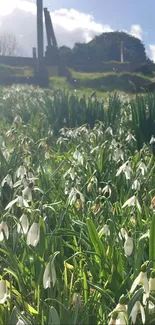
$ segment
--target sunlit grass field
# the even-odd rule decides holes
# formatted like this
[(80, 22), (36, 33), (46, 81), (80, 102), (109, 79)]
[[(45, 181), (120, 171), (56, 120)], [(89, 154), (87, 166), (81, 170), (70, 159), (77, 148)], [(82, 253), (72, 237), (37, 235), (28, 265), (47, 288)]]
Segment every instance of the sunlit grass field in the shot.
[(84, 96), (70, 90), (49, 90), (17, 85), (0, 89), (0, 325), (48, 325), (108, 325), (155, 324), (155, 318), (155, 157), (155, 93), (130, 96), (115, 93), (109, 94), (103, 98)]

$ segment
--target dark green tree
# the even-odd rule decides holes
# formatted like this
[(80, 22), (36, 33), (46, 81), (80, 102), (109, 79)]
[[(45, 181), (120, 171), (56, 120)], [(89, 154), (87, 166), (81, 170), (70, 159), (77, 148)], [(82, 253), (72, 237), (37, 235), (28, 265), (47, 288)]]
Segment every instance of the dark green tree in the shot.
[(83, 65), (87, 66), (90, 65), (94, 66), (103, 63), (103, 62), (116, 61), (120, 62), (121, 58), (121, 44), (123, 41), (123, 46), (124, 62), (136, 63), (140, 64), (146, 62), (147, 59), (144, 45), (140, 40), (124, 32), (120, 32), (116, 31), (117, 32), (104, 33), (100, 35), (95, 37), (93, 40), (88, 43), (76, 43), (72, 51), (72, 60), (69, 61), (69, 65), (71, 65), (74, 69), (74, 66)]

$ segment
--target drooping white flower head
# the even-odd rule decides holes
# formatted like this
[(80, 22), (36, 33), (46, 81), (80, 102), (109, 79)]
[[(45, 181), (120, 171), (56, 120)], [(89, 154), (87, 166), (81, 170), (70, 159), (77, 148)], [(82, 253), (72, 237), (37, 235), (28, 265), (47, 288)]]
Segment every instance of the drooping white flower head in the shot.
[(108, 192), (110, 197), (112, 192), (112, 191), (110, 186), (107, 184), (102, 190), (102, 194), (105, 195), (106, 195)]
[(116, 325), (116, 319), (112, 317), (111, 317), (109, 322), (108, 325)]
[(101, 236), (104, 234), (106, 236), (110, 236), (110, 230), (108, 225), (106, 223), (99, 232), (98, 235)]
[(38, 244), (40, 237), (40, 227), (39, 223), (34, 222), (31, 226), (28, 232), (27, 237), (27, 245), (32, 245), (34, 247)]
[(83, 165), (84, 161), (84, 158), (82, 153), (77, 150), (76, 150), (73, 155), (73, 157), (77, 162), (79, 165)]
[(127, 256), (131, 256), (131, 253), (132, 255), (134, 245), (133, 244), (133, 238), (127, 234), (125, 237), (124, 249), (125, 253)]
[[(146, 298), (149, 297), (149, 282), (147, 278), (147, 274), (146, 271), (140, 271), (139, 275), (137, 276), (132, 285), (130, 291), (131, 295), (134, 292), (137, 286), (138, 285), (142, 285), (144, 289), (146, 296)], [(144, 270), (147, 268), (143, 268), (143, 267), (140, 269)]]
[(23, 178), (24, 176), (25, 174), (26, 176), (26, 169), (24, 165), (22, 163), (21, 165), (18, 169), (16, 173), (18, 179), (19, 178)]
[(138, 167), (138, 170), (140, 170), (142, 175), (144, 176), (147, 171), (147, 168), (143, 161), (141, 161)]
[(119, 160), (123, 160), (124, 158), (123, 152), (120, 147), (117, 147), (113, 152), (113, 156), (112, 154), (113, 160), (117, 162)]
[(0, 280), (0, 304), (4, 304), (6, 301), (8, 296), (8, 292), (6, 282), (5, 280)]
[(22, 197), (24, 196), (19, 195), (18, 197), (10, 202), (9, 203), (6, 207), (5, 210), (10, 210), (11, 209), (13, 205), (17, 203), (20, 207), (29, 207), (29, 205), (27, 201)]
[(151, 275), (149, 281), (149, 292), (154, 291), (155, 291), (155, 271), (154, 269), (151, 273)]
[(140, 188), (140, 183), (138, 179), (137, 179), (133, 182), (132, 187), (133, 190), (138, 190), (139, 192)]
[(124, 239), (127, 234), (127, 232), (125, 228), (123, 227), (122, 227), (119, 232), (119, 237), (121, 240)]
[(23, 232), (21, 233), (27, 234), (29, 226), (29, 221), (27, 215), (23, 214), (19, 220), (21, 222), (17, 224), (17, 232), (19, 233)]
[[(2, 221), (0, 224), (0, 242), (4, 240), (4, 238), (6, 237), (7, 240), (9, 237), (9, 230), (7, 225), (6, 222)], [(5, 237), (3, 236), (5, 235)]]
[(128, 206), (136, 206), (138, 209), (140, 213), (141, 211), (141, 207), (137, 198), (136, 195), (134, 195), (126, 201), (123, 205), (122, 208), (124, 208)]
[(141, 313), (142, 323), (145, 324), (145, 312), (144, 308), (140, 302), (141, 301), (136, 301), (136, 302), (131, 311), (130, 317), (131, 317), (133, 325), (134, 323), (135, 325), (137, 318), (137, 314), (138, 316), (139, 312)]
[(22, 194), (23, 198), (29, 200), (27, 201), (32, 201), (32, 191), (33, 183), (30, 183), (27, 187), (26, 186), (22, 192)]
[(113, 135), (113, 131), (111, 126), (109, 126), (105, 131), (105, 133), (107, 133), (111, 135), (112, 137)]
[(136, 141), (135, 137), (131, 134), (133, 133), (129, 133), (127, 137), (126, 136), (126, 140), (129, 144), (131, 141)]
[(13, 123), (21, 124), (22, 123), (22, 119), (20, 115), (17, 115), (14, 119)]
[(7, 162), (8, 160), (9, 162), (10, 155), (10, 151), (9, 153), (8, 149), (3, 149), (5, 150), (2, 150), (3, 155)]
[(116, 178), (117, 177), (123, 172), (125, 174), (126, 180), (129, 180), (131, 177), (132, 170), (130, 166), (129, 161), (127, 161), (121, 166), (120, 166), (116, 174)]
[(79, 198), (83, 203), (85, 200), (83, 194), (75, 188), (72, 188), (69, 194), (69, 204), (72, 205), (76, 202), (77, 198), (77, 194)]
[(44, 289), (50, 288), (51, 286), (51, 282), (52, 282), (54, 288), (56, 281), (56, 275), (55, 266), (53, 261), (52, 261), (48, 263), (45, 269), (43, 276), (43, 285)]
[(25, 325), (24, 321), (20, 319), (19, 319), (17, 323), (15, 324), (18, 325)]
[(13, 183), (11, 174), (8, 173), (3, 180), (1, 184), (2, 186), (3, 187), (6, 182), (11, 188), (13, 187)]
[(155, 143), (155, 137), (153, 136), (152, 136), (150, 141), (150, 145), (151, 144)]
[(119, 312), (118, 317), (116, 320), (116, 325), (127, 325), (127, 318), (125, 317), (125, 313), (123, 312)]

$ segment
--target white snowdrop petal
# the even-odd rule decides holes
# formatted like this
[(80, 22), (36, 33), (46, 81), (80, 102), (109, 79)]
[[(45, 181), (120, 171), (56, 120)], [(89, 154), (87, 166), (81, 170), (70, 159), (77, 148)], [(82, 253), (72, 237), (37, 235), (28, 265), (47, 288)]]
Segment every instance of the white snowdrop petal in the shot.
[(126, 241), (125, 239), (124, 248), (125, 253), (127, 256), (131, 256), (131, 255), (133, 251), (133, 238), (131, 237), (127, 237)]
[(17, 325), (25, 325), (25, 324), (20, 318), (16, 324)]
[(39, 223), (34, 222), (30, 228), (27, 235), (27, 244), (30, 245), (34, 246), (34, 247), (38, 244), (40, 237), (40, 227)]
[(155, 291), (155, 278), (150, 278), (149, 281), (149, 292), (154, 291)]
[(142, 323), (145, 324), (145, 312), (144, 308), (141, 303), (139, 303), (140, 307), (141, 316), (142, 320)]
[(0, 280), (0, 304), (4, 304), (6, 301), (8, 296), (7, 291), (6, 281), (4, 280)]
[(133, 324), (137, 323), (136, 322), (137, 317), (138, 313), (138, 309), (137, 302), (136, 302), (131, 311), (130, 317), (131, 317)]
[(48, 263), (45, 269), (43, 276), (43, 285), (44, 289), (50, 288), (51, 284), (50, 273), (50, 264)]
[(135, 204), (135, 202), (136, 198), (134, 194), (133, 196), (126, 201), (123, 205), (122, 208), (126, 207), (127, 206), (134, 206)]

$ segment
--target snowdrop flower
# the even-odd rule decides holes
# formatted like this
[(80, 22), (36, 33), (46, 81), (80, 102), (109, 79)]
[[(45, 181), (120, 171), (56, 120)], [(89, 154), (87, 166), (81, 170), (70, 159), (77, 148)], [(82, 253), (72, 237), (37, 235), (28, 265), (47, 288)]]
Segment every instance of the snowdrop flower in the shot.
[(126, 179), (129, 180), (130, 179), (132, 170), (130, 166), (128, 161), (126, 162), (121, 166), (119, 168), (116, 174), (116, 178), (118, 176), (123, 172), (124, 172)]
[(131, 234), (126, 234), (125, 237), (124, 249), (125, 253), (127, 256), (131, 256), (131, 255), (133, 251), (133, 245), (134, 247), (133, 242), (133, 238), (129, 235)]
[(137, 178), (133, 183), (132, 186), (133, 191), (134, 190), (138, 190), (139, 192), (140, 188), (140, 183)]
[(25, 325), (25, 324), (20, 318), (16, 324), (17, 325)]
[(108, 193), (109, 198), (111, 195), (112, 191), (110, 186), (108, 185), (106, 185), (102, 190), (102, 194), (106, 196)]
[(18, 115), (14, 118), (14, 122), (13, 123), (21, 124), (22, 122), (22, 118)]
[(3, 180), (1, 184), (2, 186), (3, 187), (6, 182), (11, 188), (13, 187), (13, 183), (11, 174), (9, 173), (8, 173)]
[(77, 188), (72, 188), (69, 195), (69, 204), (72, 205), (78, 200), (82, 200), (80, 201), (84, 203), (85, 199), (84, 201), (84, 197), (83, 194), (76, 189)]
[(120, 148), (119, 145), (118, 146), (114, 151), (112, 156), (114, 161), (117, 161), (121, 159), (122, 161), (124, 157), (123, 152)]
[(9, 231), (8, 227), (6, 223), (2, 221), (0, 224), (0, 242), (3, 241), (6, 236), (7, 240), (9, 237)]
[(2, 151), (3, 155), (7, 162), (8, 160), (9, 162), (10, 155), (9, 151), (6, 149)]
[(23, 214), (20, 219), (19, 218), (20, 223), (18, 223), (17, 228), (17, 232), (19, 233), (24, 232), (22, 233), (27, 234), (29, 226), (29, 221), (27, 217), (27, 215)]
[(21, 165), (18, 169), (16, 173), (18, 179), (19, 178), (23, 178), (24, 176), (25, 174), (26, 176), (26, 169), (24, 165), (22, 163)]
[(8, 295), (7, 287), (6, 282), (5, 280), (0, 280), (0, 304), (4, 304), (6, 302)]
[(151, 273), (151, 275), (149, 281), (149, 292), (154, 291), (155, 291), (155, 271), (154, 269)]
[(27, 245), (31, 245), (35, 247), (38, 243), (40, 238), (40, 227), (39, 223), (34, 222), (31, 226), (28, 232), (27, 237)]
[(149, 296), (149, 283), (147, 277), (146, 269), (146, 265), (144, 264), (141, 268), (141, 270), (139, 274), (134, 281), (131, 287), (130, 291), (131, 295), (135, 290), (138, 284), (139, 285), (143, 285), (144, 290), (146, 294), (146, 298), (150, 297)]
[(117, 142), (114, 137), (111, 142), (111, 144), (110, 148), (115, 147), (119, 144)]
[(112, 314), (116, 312), (127, 312), (127, 310), (126, 299), (124, 295), (122, 295), (119, 300), (119, 302), (116, 307), (113, 311)]
[(27, 201), (21, 196), (18, 196), (17, 198), (13, 200), (6, 206), (5, 210), (11, 209), (13, 205), (17, 203), (20, 207), (29, 207), (29, 205)]
[(126, 136), (126, 141), (130, 143), (132, 140), (135, 141), (136, 141), (135, 137), (131, 134), (133, 133), (129, 133), (127, 137)]
[(108, 324), (109, 325), (116, 325), (116, 320), (115, 316), (111, 316), (110, 320)]
[(22, 192), (23, 198), (29, 200), (27, 201), (32, 201), (32, 191), (33, 183), (30, 183)]
[(74, 152), (73, 157), (76, 161), (77, 159), (78, 164), (83, 165), (84, 161), (84, 158), (82, 154), (78, 151), (78, 150)]
[(112, 137), (113, 135), (113, 131), (111, 126), (110, 126), (106, 129), (105, 133), (107, 133), (111, 135)]
[(116, 320), (116, 325), (127, 325), (128, 324), (127, 321), (127, 317), (124, 316), (126, 315), (122, 312), (121, 311), (118, 315), (118, 318)]
[(43, 276), (43, 285), (44, 289), (50, 288), (51, 286), (51, 281), (53, 285), (54, 288), (56, 281), (56, 273), (55, 266), (53, 261), (52, 261), (48, 263), (45, 269)]
[(141, 174), (144, 176), (147, 171), (147, 168), (143, 161), (141, 161), (138, 167), (138, 171), (140, 169), (141, 170)]
[(134, 195), (126, 201), (123, 205), (122, 208), (125, 208), (127, 206), (136, 206), (138, 209), (140, 213), (141, 211), (141, 207), (137, 198), (136, 195)]
[(99, 236), (102, 236), (104, 234), (106, 236), (110, 236), (110, 230), (108, 225), (106, 223), (98, 233)]
[(136, 322), (137, 316), (139, 313), (139, 312), (141, 313), (142, 323), (145, 324), (145, 313), (144, 308), (140, 302), (141, 301), (136, 301), (136, 302), (132, 309), (130, 316), (132, 319), (132, 323), (135, 324)]
[(151, 144), (155, 143), (155, 137), (153, 136), (152, 136), (150, 141), (150, 145)]
[(124, 239), (127, 234), (127, 232), (125, 228), (123, 227), (122, 227), (119, 232), (119, 237), (121, 240)]

